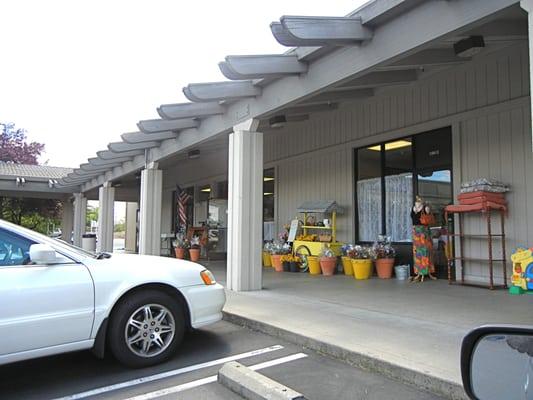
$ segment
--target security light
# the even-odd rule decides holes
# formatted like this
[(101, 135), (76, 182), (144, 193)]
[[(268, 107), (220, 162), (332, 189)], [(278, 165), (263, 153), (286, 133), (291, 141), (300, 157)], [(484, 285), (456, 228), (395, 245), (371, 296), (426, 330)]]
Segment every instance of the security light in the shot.
[(269, 124), (271, 128), (280, 128), (284, 127), (287, 121), (286, 116), (284, 115), (277, 115), (279, 116), (275, 116), (269, 119)]
[(485, 46), (483, 36), (471, 36), (467, 38), (462, 40), (461, 40), (454, 44), (454, 50), (456, 55), (463, 58), (468, 58), (473, 56), (479, 53)]
[(196, 159), (200, 157), (200, 150), (198, 149), (194, 150), (192, 150), (188, 152), (188, 158), (191, 159)]

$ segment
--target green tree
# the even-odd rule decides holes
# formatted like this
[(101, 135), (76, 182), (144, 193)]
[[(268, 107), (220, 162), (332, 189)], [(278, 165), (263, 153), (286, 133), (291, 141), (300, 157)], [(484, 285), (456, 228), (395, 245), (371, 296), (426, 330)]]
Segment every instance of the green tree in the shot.
[(91, 221), (95, 221), (95, 223), (98, 219), (98, 214), (99, 208), (94, 206), (89, 205), (87, 206), (86, 219), (86, 228), (90, 228), (91, 226)]
[[(60, 216), (62, 211), (61, 202), (53, 199), (38, 199), (26, 198), (4, 197), (0, 196), (0, 218), (7, 220), (14, 223), (47, 234), (52, 232), (49, 231), (60, 224)], [(0, 123), (0, 162), (37, 165), (38, 163), (38, 158), (44, 150), (44, 144), (33, 142), (28, 142), (25, 129), (16, 128), (14, 123)]]

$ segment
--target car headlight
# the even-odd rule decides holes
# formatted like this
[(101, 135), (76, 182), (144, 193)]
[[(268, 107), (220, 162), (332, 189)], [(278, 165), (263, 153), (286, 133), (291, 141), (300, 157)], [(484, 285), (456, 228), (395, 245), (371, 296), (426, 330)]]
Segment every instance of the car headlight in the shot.
[(208, 270), (203, 270), (200, 274), (203, 281), (205, 285), (212, 285), (216, 283), (216, 280), (213, 274)]

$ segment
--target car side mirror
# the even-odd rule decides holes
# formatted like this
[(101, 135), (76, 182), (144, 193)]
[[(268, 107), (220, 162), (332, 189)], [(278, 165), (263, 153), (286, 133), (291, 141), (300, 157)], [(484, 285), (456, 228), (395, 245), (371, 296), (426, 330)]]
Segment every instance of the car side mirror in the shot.
[(57, 257), (56, 252), (53, 248), (48, 245), (44, 244), (34, 244), (30, 246), (29, 253), (30, 259), (33, 263), (38, 264), (52, 264), (57, 261)]
[(533, 399), (533, 326), (483, 326), (475, 329), (464, 337), (461, 350), (461, 370), (464, 389), (471, 399), (482, 400), (517, 399), (522, 400)]

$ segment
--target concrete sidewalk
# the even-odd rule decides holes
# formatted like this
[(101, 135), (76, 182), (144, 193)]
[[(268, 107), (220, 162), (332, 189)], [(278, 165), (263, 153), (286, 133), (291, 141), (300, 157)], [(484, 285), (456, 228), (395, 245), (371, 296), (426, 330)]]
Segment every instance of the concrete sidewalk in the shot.
[[(461, 384), (459, 359), (461, 340), (470, 329), (483, 324), (496, 323), (531, 324), (531, 308), (533, 296), (509, 296), (507, 292), (449, 285), (444, 281), (432, 281), (416, 284), (401, 281), (373, 279), (366, 281), (357, 281), (352, 277), (337, 275), (332, 277), (312, 276), (307, 274), (277, 273), (268, 267), (264, 272), (262, 291), (237, 293), (228, 291), (225, 311), (229, 320), (287, 339), (346, 360), (364, 368), (378, 371), (391, 377), (451, 398), (464, 398)], [(212, 262), (207, 265), (222, 283), (225, 279), (225, 266), (223, 262)]]

